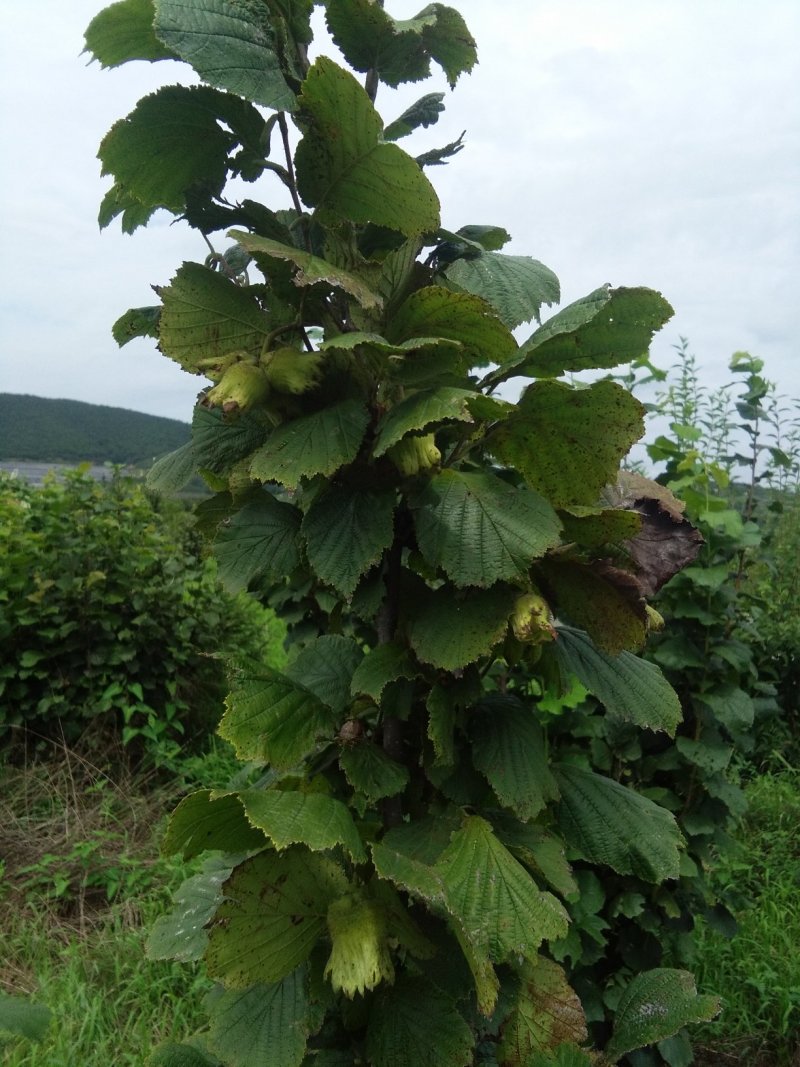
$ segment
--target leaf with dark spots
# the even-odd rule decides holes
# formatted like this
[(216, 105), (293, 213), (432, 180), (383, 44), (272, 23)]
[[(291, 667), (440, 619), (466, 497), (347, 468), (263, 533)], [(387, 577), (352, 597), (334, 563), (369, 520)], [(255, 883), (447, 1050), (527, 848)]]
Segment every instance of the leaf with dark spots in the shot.
[(641, 588), (635, 576), (603, 562), (585, 563), (573, 560), (548, 559), (538, 565), (548, 593), (554, 600), (557, 614), (565, 616), (588, 632), (596, 646), (612, 656), (626, 650), (636, 650), (644, 644), (647, 625), (647, 614)]

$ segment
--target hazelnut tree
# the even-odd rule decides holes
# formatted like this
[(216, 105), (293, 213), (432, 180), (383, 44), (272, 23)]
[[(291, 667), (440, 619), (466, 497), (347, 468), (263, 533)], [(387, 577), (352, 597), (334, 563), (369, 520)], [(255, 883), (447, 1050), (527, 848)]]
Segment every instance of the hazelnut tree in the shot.
[[(618, 1004), (614, 1029), (602, 1050), (588, 1048), (585, 1010), (551, 949), (569, 933), (568, 904), (580, 898), (570, 860), (658, 882), (677, 877), (683, 840), (671, 812), (608, 777), (550, 759), (537, 699), (576, 676), (614, 718), (673, 734), (680, 718), (679, 700), (658, 669), (637, 656), (654, 618), (644, 594), (680, 567), (696, 547), (664, 489), (619, 468), (643, 428), (641, 404), (615, 380), (573, 385), (565, 374), (615, 368), (641, 356), (672, 310), (662, 295), (648, 289), (602, 287), (541, 323), (542, 308), (559, 302), (558, 279), (538, 260), (502, 252), (510, 234), (491, 224), (444, 229), (428, 169), (456, 154), (461, 141), (415, 156), (402, 147), (440, 117), (444, 94), (430, 92), (386, 124), (374, 106), (378, 87), (421, 81), (436, 63), (452, 85), (476, 63), (476, 45), (460, 13), (437, 2), (401, 22), (374, 0), (323, 0), (329, 33), (351, 70), (324, 56), (309, 62), (314, 0), (121, 0), (102, 11), (86, 30), (87, 49), (103, 66), (178, 58), (193, 67), (202, 84), (161, 87), (112, 127), (99, 148), (104, 173), (113, 177), (99, 217), (132, 233), (162, 208), (196, 229), (211, 250), (203, 262), (185, 262), (158, 292), (158, 306), (129, 310), (113, 327), (117, 341), (152, 335), (165, 356), (208, 381), (194, 410), (192, 442), (153, 467), (151, 484), (172, 491), (198, 471), (215, 494), (197, 509), (226, 583), (271, 603), (289, 627), (293, 658), (284, 673), (237, 663), (219, 732), (261, 774), (239, 789), (194, 792), (171, 815), (164, 848), (190, 857), (211, 852), (150, 935), (151, 955), (203, 961), (216, 986), (207, 999), (208, 1028), (187, 1042), (155, 1050), (153, 1064), (247, 1067), (466, 1067), (471, 1064), (575, 1067), (609, 1063), (715, 1013), (714, 998), (698, 996), (689, 973), (661, 968), (633, 977)], [(276, 194), (275, 207), (225, 194), (232, 178)], [(528, 382), (516, 404), (498, 390), (520, 376)], [(532, 320), (537, 326), (521, 345), (511, 331)], [(652, 511), (662, 509), (659, 537), (652, 536)]]

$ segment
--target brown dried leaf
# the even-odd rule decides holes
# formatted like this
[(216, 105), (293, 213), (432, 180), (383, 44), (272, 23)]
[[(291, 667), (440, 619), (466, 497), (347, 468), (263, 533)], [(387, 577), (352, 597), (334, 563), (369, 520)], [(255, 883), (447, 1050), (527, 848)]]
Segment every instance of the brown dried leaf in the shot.
[(704, 541), (702, 535), (684, 516), (685, 505), (666, 487), (634, 472), (622, 471), (616, 485), (604, 492), (605, 501), (620, 509), (637, 512), (642, 518), (641, 531), (635, 536), (624, 544), (637, 566), (637, 577), (643, 593), (651, 597), (671, 578), (696, 558)]

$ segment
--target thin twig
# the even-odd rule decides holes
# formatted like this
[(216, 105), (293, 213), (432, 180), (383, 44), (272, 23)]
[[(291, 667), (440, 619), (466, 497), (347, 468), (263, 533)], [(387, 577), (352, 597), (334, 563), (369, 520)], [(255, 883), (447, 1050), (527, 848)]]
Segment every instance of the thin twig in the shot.
[(280, 128), (287, 168), (290, 180), (289, 188), (291, 193), (294, 206), (299, 215), (303, 216), (303, 208), (298, 194), (293, 161), (289, 139), (288, 128), (284, 112), (279, 112), (278, 119), (278, 123)]

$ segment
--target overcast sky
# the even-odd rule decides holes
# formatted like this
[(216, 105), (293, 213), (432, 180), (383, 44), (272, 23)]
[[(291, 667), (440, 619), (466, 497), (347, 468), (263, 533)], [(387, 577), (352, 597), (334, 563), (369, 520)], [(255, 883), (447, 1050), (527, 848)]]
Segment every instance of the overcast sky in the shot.
[[(535, 256), (558, 273), (565, 304), (602, 284), (650, 286), (663, 292), (677, 312), (653, 345), (655, 361), (666, 365), (680, 336), (688, 336), (710, 385), (727, 382), (727, 359), (739, 348), (760, 356), (782, 392), (800, 396), (797, 317), (800, 270), (800, 7), (796, 0), (547, 0), (461, 0), (458, 6), (478, 43), (480, 64), (449, 96), (441, 122), (404, 144), (416, 152), (444, 144), (466, 129), (466, 148), (447, 166), (428, 170), (442, 200), (444, 226), (484, 223), (504, 225), (515, 237), (505, 251)], [(187, 419), (201, 380), (186, 374), (140, 339), (118, 351), (109, 330), (125, 308), (155, 303), (149, 285), (167, 282), (182, 260), (206, 257), (201, 237), (161, 212), (148, 229), (124, 237), (115, 223), (100, 235), (96, 211), (109, 180), (100, 179), (96, 150), (103, 135), (144, 93), (187, 76), (188, 67), (171, 63), (133, 64), (107, 72), (80, 56), (85, 26), (102, 5), (91, 0), (7, 0), (4, 9), (0, 62), (2, 93), (2, 321), (0, 391), (79, 399)], [(408, 88), (396, 101), (382, 86), (377, 105), (387, 122), (422, 93), (445, 88), (440, 78)], [(395, 17), (413, 16), (424, 0), (387, 0)], [(269, 184), (262, 197), (274, 207), (276, 186)]]

